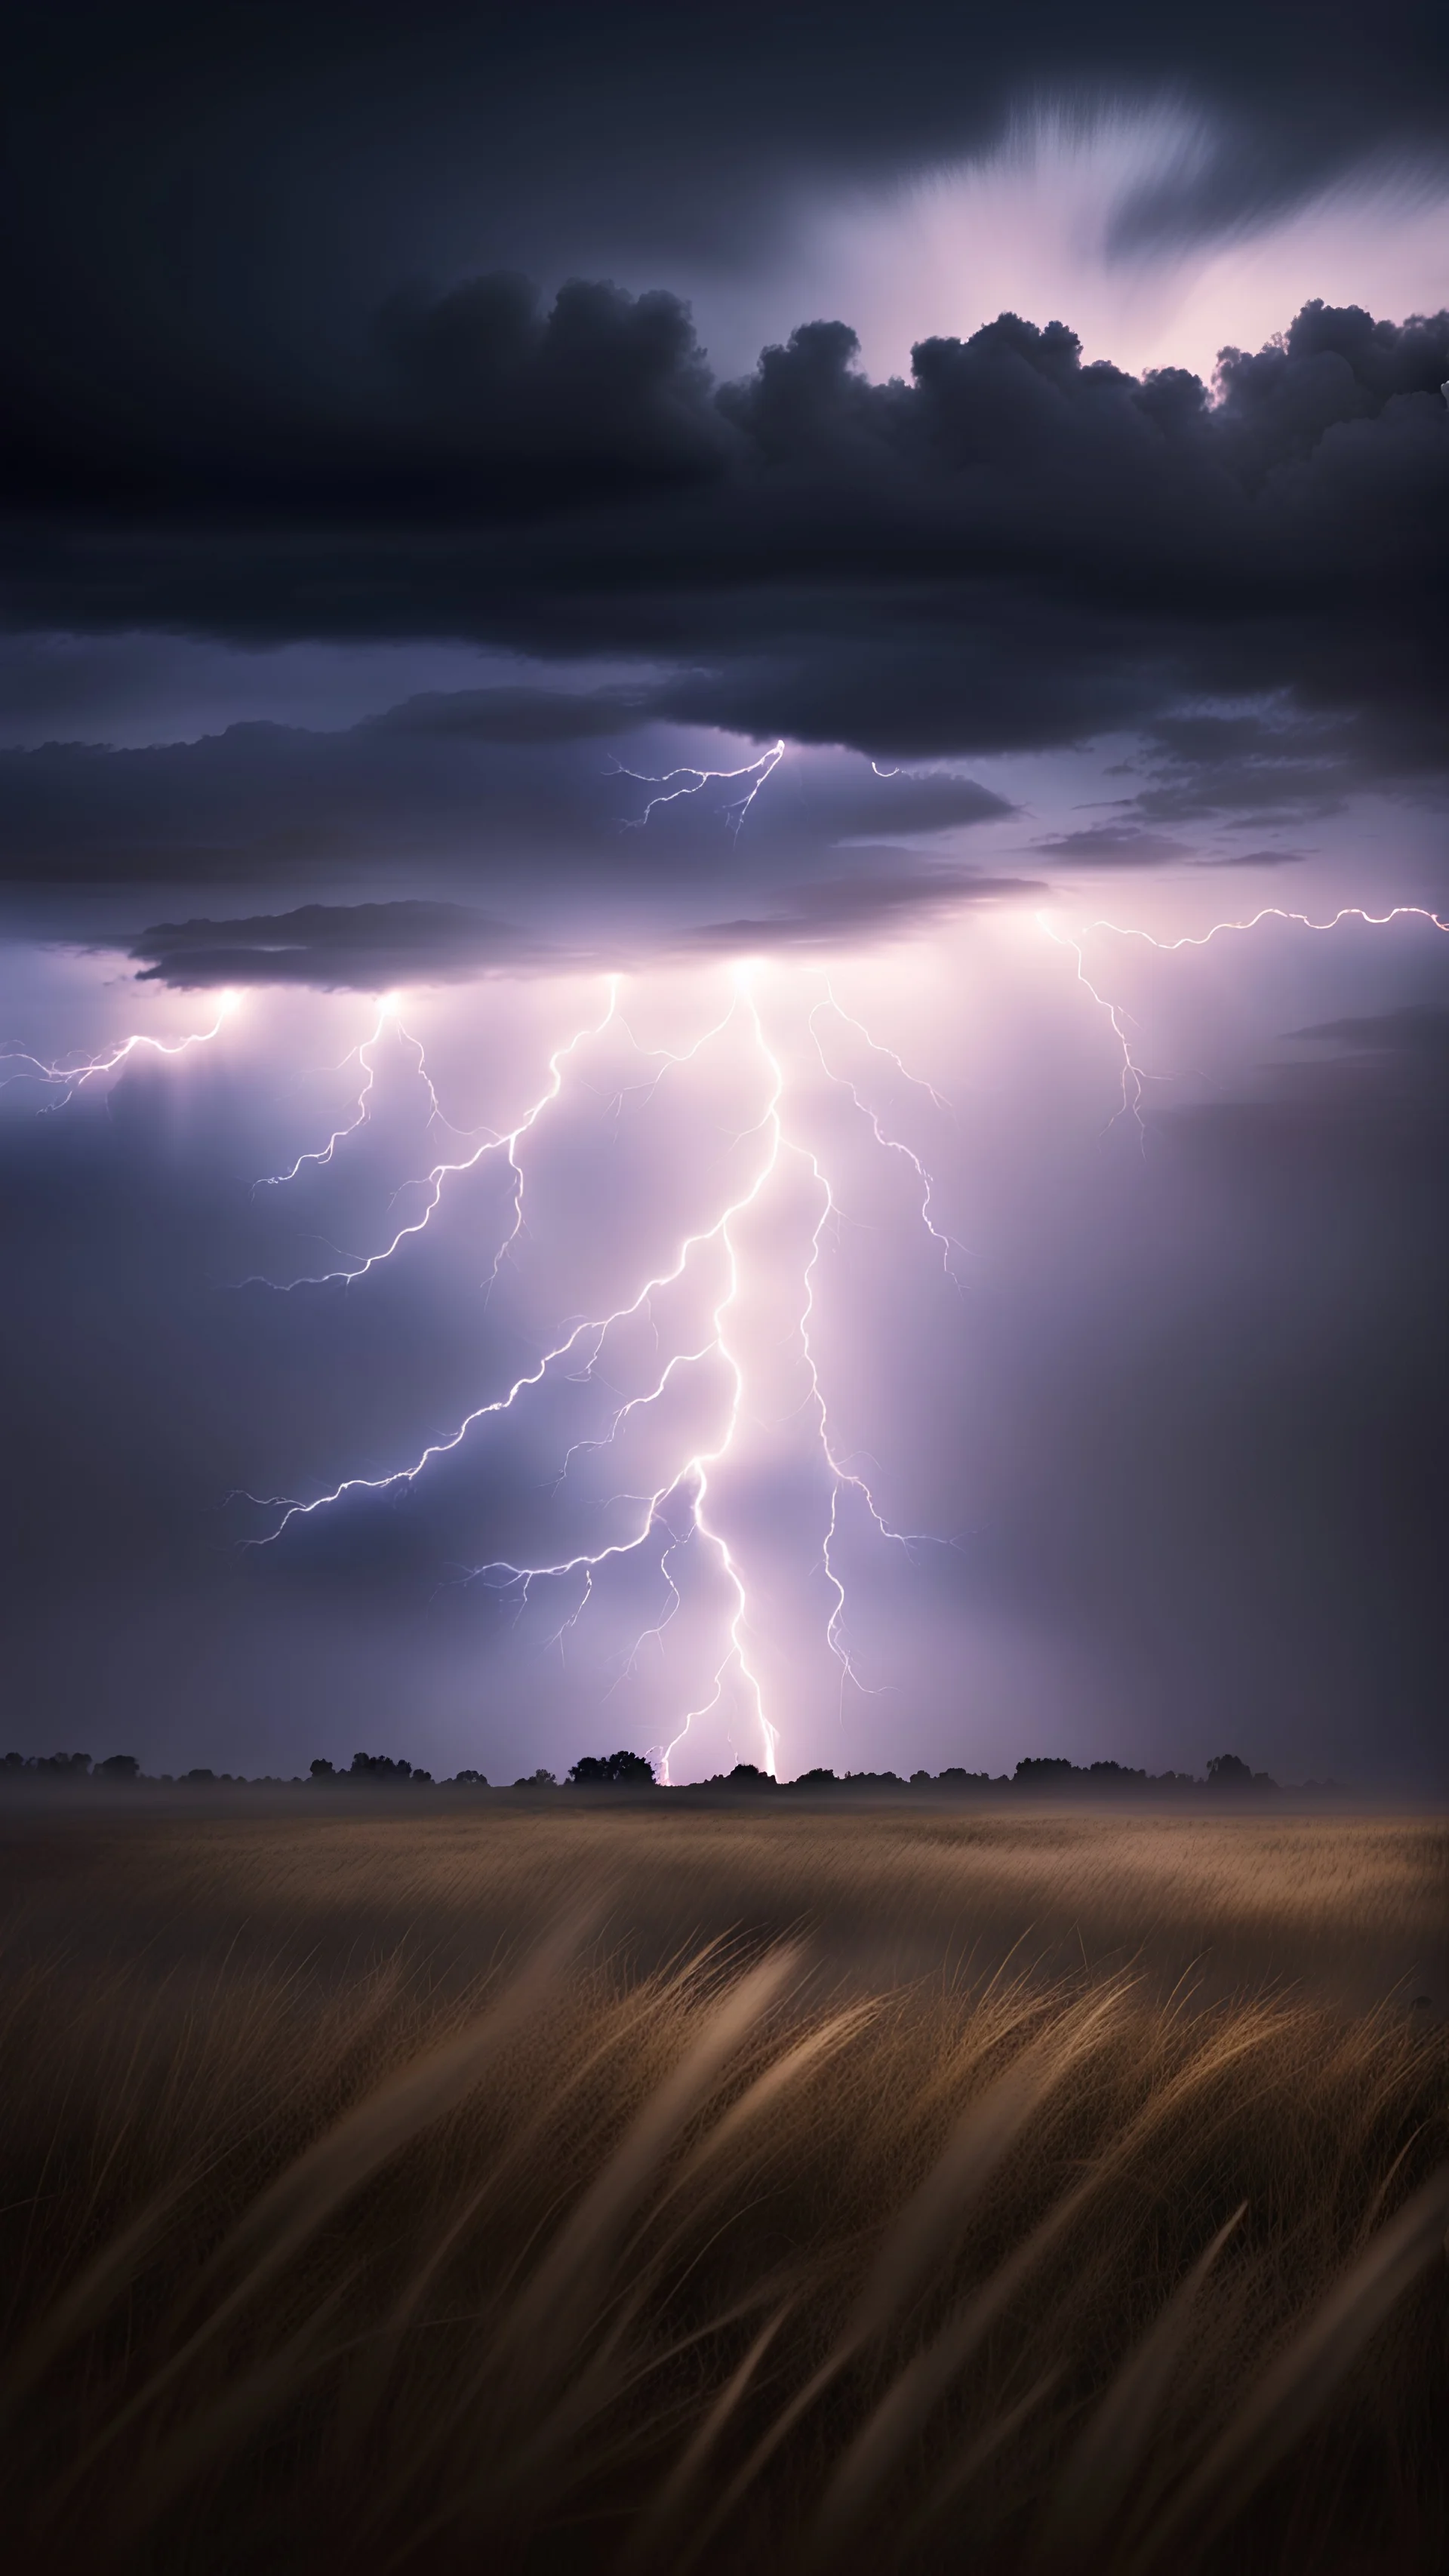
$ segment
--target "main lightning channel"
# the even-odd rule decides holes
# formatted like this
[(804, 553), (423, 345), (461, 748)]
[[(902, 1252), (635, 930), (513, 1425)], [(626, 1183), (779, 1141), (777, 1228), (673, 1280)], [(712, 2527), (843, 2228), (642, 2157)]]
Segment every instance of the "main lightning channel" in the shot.
[[(790, 1155), (803, 1162), (821, 1199), (802, 1276), (802, 1302), (795, 1326), (808, 1381), (799, 1409), (812, 1411), (829, 1494), (819, 1561), (832, 1598), (825, 1639), (845, 1681), (867, 1690), (844, 1639), (847, 1593), (836, 1556), (842, 1498), (849, 1491), (863, 1503), (878, 1537), (904, 1549), (950, 1542), (896, 1529), (881, 1511), (866, 1477), (837, 1448), (812, 1337), (818, 1270), (828, 1229), (842, 1217), (840, 1203), (817, 1150), (785, 1131), (786, 1066), (768, 1038), (747, 969), (741, 971), (730, 1008), (685, 1048), (642, 1050), (662, 1067), (643, 1090), (648, 1097), (671, 1068), (691, 1061), (743, 1011), (764, 1077), (764, 1105), (735, 1141), (760, 1138), (761, 1150), (749, 1180), (712, 1221), (681, 1238), (672, 1256), (626, 1302), (572, 1324), (498, 1395), (471, 1409), (451, 1432), (427, 1444), (411, 1463), (380, 1475), (347, 1477), (314, 1499), (247, 1497), (279, 1514), (273, 1529), (248, 1544), (267, 1548), (290, 1526), (356, 1495), (410, 1485), (484, 1421), (507, 1414), (556, 1367), (586, 1355), (578, 1379), (592, 1381), (611, 1331), (642, 1315), (711, 1247), (723, 1259), (724, 1277), (703, 1337), (669, 1355), (650, 1386), (616, 1405), (601, 1435), (570, 1444), (553, 1485), (556, 1492), (578, 1455), (610, 1448), (628, 1423), (661, 1400), (680, 1374), (714, 1360), (724, 1369), (728, 1394), (722, 1426), (712, 1443), (694, 1448), (648, 1493), (614, 1496), (614, 1505), (631, 1504), (635, 1525), (628, 1533), (551, 1560), (523, 1563), (497, 1557), (473, 1569), (469, 1579), (518, 1590), (520, 1613), (535, 1582), (582, 1577), (580, 1596), (547, 1642), (560, 1648), (593, 1599), (596, 1577), (610, 1564), (660, 1546), (658, 1571), (669, 1599), (663, 1616), (637, 1638), (624, 1670), (631, 1669), (649, 1638), (660, 1639), (682, 1600), (670, 1569), (677, 1552), (697, 1542), (709, 1549), (731, 1602), (723, 1644), (705, 1697), (687, 1711), (661, 1758), (664, 1779), (692, 1727), (718, 1707), (733, 1678), (758, 1729), (766, 1770), (775, 1774), (779, 1740), (752, 1652), (751, 1594), (738, 1554), (712, 1505), (713, 1486), (736, 1446), (746, 1403), (748, 1370), (732, 1326), (744, 1284), (738, 1227)], [(617, 1020), (636, 1046), (611, 983), (606, 1013), (553, 1051), (548, 1085), (510, 1134), (456, 1165), (434, 1167), (430, 1208), (365, 1265), (387, 1258), (425, 1223), (448, 1171), (471, 1168), (483, 1152), (505, 1145), (518, 1178), (514, 1227), (500, 1248), (493, 1271), (516, 1235), (524, 1176), (517, 1152), (563, 1084), (565, 1065), (585, 1041)], [(887, 1132), (856, 1086), (830, 1068), (813, 1014), (807, 1027), (825, 1078), (847, 1091), (878, 1147), (908, 1159), (921, 1185), (920, 1220), (929, 1239), (948, 1256), (952, 1241), (932, 1217), (932, 1179), (913, 1149)], [(828, 1007), (902, 1077), (944, 1107), (948, 1105), (843, 1009), (827, 986)], [(321, 1158), (361, 1121), (357, 1116), (317, 1156)]]
[[(707, 1550), (726, 1590), (725, 1624), (707, 1687), (662, 1751), (665, 1779), (691, 1731), (737, 1691), (757, 1728), (767, 1770), (775, 1772), (780, 1741), (757, 1656), (762, 1620), (720, 1495), (746, 1422), (751, 1375), (739, 1318), (746, 1282), (745, 1221), (789, 1160), (799, 1165), (818, 1201), (789, 1335), (799, 1348), (806, 1390), (794, 1412), (810, 1413), (824, 1484), (819, 1562), (830, 1604), (823, 1638), (846, 1686), (872, 1688), (852, 1659), (840, 1545), (846, 1500), (859, 1503), (877, 1539), (908, 1553), (954, 1541), (895, 1527), (837, 1434), (814, 1335), (825, 1246), (848, 1219), (825, 1156), (797, 1127), (791, 1104), (793, 1051), (771, 1043), (749, 969), (744, 969), (728, 1007), (684, 1046), (643, 1048), (620, 1013), (618, 980), (608, 981), (605, 1006), (552, 1050), (543, 1087), (507, 1132), (452, 1130), (473, 1144), (400, 1185), (426, 1194), (422, 1209), (354, 1265), (281, 1285), (281, 1290), (361, 1280), (425, 1231), (451, 1180), (499, 1154), (508, 1165), (511, 1215), (492, 1260), (491, 1286), (523, 1230), (531, 1148), (583, 1050), (616, 1024), (653, 1070), (615, 1095), (613, 1110), (651, 1101), (660, 1084), (745, 1016), (762, 1081), (758, 1110), (734, 1142), (759, 1141), (746, 1180), (629, 1295), (604, 1312), (561, 1326), (525, 1369), (404, 1465), (377, 1475), (348, 1475), (314, 1498), (248, 1496), (275, 1524), (247, 1545), (269, 1548), (292, 1526), (352, 1498), (413, 1484), (489, 1419), (508, 1415), (555, 1370), (598, 1386), (610, 1334), (643, 1316), (660, 1336), (654, 1303), (706, 1258), (723, 1267), (703, 1323), (660, 1357), (650, 1384), (612, 1405), (601, 1433), (568, 1446), (553, 1484), (556, 1492), (581, 1456), (606, 1450), (696, 1369), (717, 1367), (726, 1399), (714, 1434), (674, 1459), (647, 1492), (614, 1495), (603, 1508), (629, 1511), (629, 1526), (598, 1545), (534, 1565), (494, 1558), (468, 1575), (518, 1592), (520, 1613), (534, 1583), (578, 1577), (578, 1596), (549, 1641), (560, 1649), (594, 1602), (598, 1577), (614, 1562), (657, 1554), (664, 1609), (636, 1638), (611, 1692), (678, 1615), (683, 1601), (674, 1571), (684, 1550)], [(1427, 906), (1403, 902), (1380, 913), (1348, 904), (1322, 919), (1274, 905), (1173, 938), (1104, 918), (1069, 929), (1038, 913), (1038, 929), (1074, 958), (1075, 979), (1108, 1023), (1122, 1067), (1118, 1117), (1130, 1117), (1145, 1145), (1146, 1085), (1175, 1078), (1144, 1067), (1134, 1049), (1131, 1016), (1087, 967), (1092, 938), (1134, 939), (1166, 956), (1276, 923), (1321, 936), (1357, 923), (1379, 932), (1410, 922), (1449, 935), (1449, 921)], [(957, 1242), (938, 1218), (935, 1180), (920, 1152), (874, 1106), (867, 1077), (841, 1073), (832, 1060), (831, 1029), (849, 1030), (873, 1058), (947, 1116), (951, 1105), (841, 1004), (828, 978), (801, 1020), (820, 1075), (848, 1098), (878, 1152), (905, 1160), (917, 1184), (916, 1218), (958, 1291)], [(224, 993), (211, 1023), (172, 1040), (137, 1032), (90, 1056), (55, 1063), (17, 1051), (0, 1060), (0, 1082), (32, 1077), (58, 1090), (56, 1109), (142, 1052), (173, 1058), (218, 1039), (237, 1002)], [(255, 1187), (282, 1190), (309, 1167), (332, 1167), (373, 1112), (379, 1044), (391, 1025), (415, 1053), (433, 1127), (445, 1119), (420, 1040), (401, 1027), (391, 998), (353, 1053), (363, 1076), (353, 1111), (325, 1139)], [(740, 820), (783, 754), (780, 747), (738, 772), (672, 772), (642, 816), (717, 781), (751, 780)]]

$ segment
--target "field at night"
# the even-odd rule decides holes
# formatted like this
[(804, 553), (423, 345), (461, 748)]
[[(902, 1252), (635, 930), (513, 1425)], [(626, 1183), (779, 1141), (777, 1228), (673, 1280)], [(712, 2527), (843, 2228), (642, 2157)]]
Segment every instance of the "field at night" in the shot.
[(1442, 1824), (1387, 1815), (929, 1811), (923, 1803), (761, 1812), (760, 1802), (342, 1792), (183, 1799), (83, 1792), (7, 1800), (4, 2204), (6, 2524), (26, 2567), (185, 2571), (356, 2569), (685, 2570), (1003, 2569), (1427, 2571), (1443, 2563), (1448, 2102)]
[(0, 2533), (17, 2576), (1440, 2576), (1449, 2558), (1449, 51), (1444, 0), (827, 0), (528, 0), (11, 0), (0, 16), (0, 2145)]

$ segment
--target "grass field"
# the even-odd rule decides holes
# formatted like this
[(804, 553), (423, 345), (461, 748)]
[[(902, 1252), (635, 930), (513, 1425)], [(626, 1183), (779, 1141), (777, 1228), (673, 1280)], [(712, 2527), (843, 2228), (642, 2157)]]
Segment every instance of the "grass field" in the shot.
[(1444, 1827), (1431, 1819), (826, 1809), (370, 1796), (15, 1802), (0, 1818), (8, 1951), (3, 2026), (4, 2519), (14, 2565), (227, 2576), (231, 2570), (828, 2571), (1368, 2571), (1415, 2576), (1449, 2564), (1445, 2442), (1449, 2098)]

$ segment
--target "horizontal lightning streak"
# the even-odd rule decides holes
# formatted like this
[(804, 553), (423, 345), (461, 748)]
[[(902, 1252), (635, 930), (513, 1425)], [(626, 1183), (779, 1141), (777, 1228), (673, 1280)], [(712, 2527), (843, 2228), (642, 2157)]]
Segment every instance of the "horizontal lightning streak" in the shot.
[(1141, 1066), (1134, 1054), (1123, 1008), (1101, 992), (1087, 973), (1081, 943), (1095, 932), (1139, 940), (1163, 954), (1203, 948), (1227, 933), (1245, 934), (1272, 920), (1315, 933), (1329, 933), (1354, 920), (1371, 928), (1385, 928), (1402, 920), (1416, 920), (1449, 936), (1449, 924), (1429, 907), (1400, 903), (1377, 915), (1358, 905), (1343, 906), (1325, 920), (1276, 906), (1265, 906), (1247, 918), (1216, 921), (1206, 932), (1165, 939), (1143, 929), (1100, 919), (1082, 925), (1075, 933), (1059, 932), (1044, 913), (1036, 913), (1037, 925), (1054, 944), (1070, 951), (1076, 962), (1076, 980), (1108, 1019), (1121, 1054), (1121, 1101), (1109, 1126), (1126, 1114), (1132, 1117), (1145, 1153), (1147, 1132), (1142, 1110), (1147, 1084), (1175, 1079)]
[(176, 1058), (217, 1038), (238, 1005), (238, 996), (226, 991), (219, 998), (216, 1017), (211, 1026), (169, 1041), (140, 1031), (127, 1036), (112, 1049), (70, 1066), (47, 1062), (24, 1050), (9, 1050), (0, 1056), (0, 1061), (21, 1068), (0, 1080), (0, 1089), (18, 1080), (33, 1079), (50, 1086), (64, 1086), (62, 1100), (46, 1103), (45, 1115), (64, 1107), (86, 1083), (117, 1070), (142, 1049), (165, 1058)]
[(1166, 954), (1190, 947), (1204, 947), (1224, 933), (1251, 931), (1270, 919), (1318, 933), (1333, 931), (1349, 920), (1371, 927), (1385, 927), (1405, 918), (1418, 920), (1449, 936), (1449, 924), (1429, 907), (1402, 903), (1377, 916), (1360, 906), (1343, 906), (1326, 920), (1316, 921), (1308, 915), (1273, 906), (1264, 907), (1248, 918), (1218, 921), (1202, 934), (1186, 934), (1174, 939), (1163, 939), (1147, 931), (1101, 919), (1085, 924), (1078, 935), (1084, 937), (1097, 930), (1137, 939)]

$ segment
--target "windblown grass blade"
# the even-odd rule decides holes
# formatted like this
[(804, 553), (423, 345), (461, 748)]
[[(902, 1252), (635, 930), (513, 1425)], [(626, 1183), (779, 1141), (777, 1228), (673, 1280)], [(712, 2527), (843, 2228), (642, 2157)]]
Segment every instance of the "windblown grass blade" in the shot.
[[(680, 2061), (646, 2102), (625, 2136), (563, 2226), (499, 2327), (497, 2347), (512, 2411), (519, 2425), (517, 2465), (531, 2469), (559, 2442), (558, 2410), (547, 2406), (548, 2393), (566, 2381), (604, 2322), (611, 2259), (624, 2229), (643, 2203), (657, 2191), (664, 2162), (708, 2097), (722, 2071), (800, 1966), (797, 1949), (779, 1951), (736, 1981), (710, 2010)], [(576, 2417), (582, 2389), (575, 2390), (569, 2412)]]
[(1198, 2298), (1221, 2252), (1241, 2225), (1248, 2205), (1243, 2202), (1219, 2230), (1120, 2369), (1058, 2477), (1037, 2550), (1037, 2564), (1046, 2571), (1089, 2570), (1102, 2561), (1107, 2538), (1141, 2472), (1176, 2363), (1192, 2327)]
[(1255, 2491), (1319, 2417), (1372, 2338), (1419, 2274), (1441, 2254), (1449, 2209), (1449, 2165), (1441, 2168), (1379, 2233), (1266, 2370), (1166, 2508), (1132, 2558), (1133, 2570), (1154, 2566), (1169, 2549), (1194, 2558), (1239, 2515)]
[(253, 2302), (337, 2210), (393, 2157), (462, 2101), (501, 2047), (524, 2025), (578, 1945), (584, 1926), (576, 1921), (561, 1928), (484, 2012), (416, 2061), (400, 2069), (311, 2146), (252, 2206), (207, 2268), (187, 2301), (192, 2307), (210, 2284), (228, 2271), (241, 2273), (187, 2336), (78, 2457), (60, 2492), (85, 2473), (102, 2450), (118, 2441), (175, 2382), (246, 2304)]

